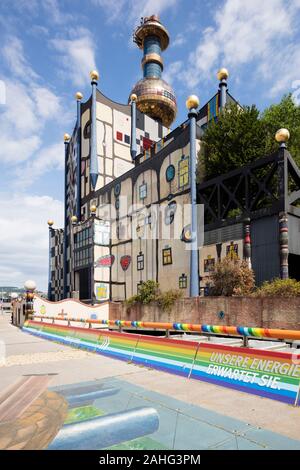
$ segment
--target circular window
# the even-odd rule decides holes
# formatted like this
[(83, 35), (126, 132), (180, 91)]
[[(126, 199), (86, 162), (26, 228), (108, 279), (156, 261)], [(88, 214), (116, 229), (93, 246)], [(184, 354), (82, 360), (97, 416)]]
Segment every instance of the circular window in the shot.
[(120, 195), (121, 189), (121, 184), (119, 183), (117, 183), (114, 188), (114, 193), (116, 197)]
[(174, 179), (175, 175), (175, 169), (174, 165), (169, 165), (166, 170), (166, 178), (167, 182), (171, 182)]

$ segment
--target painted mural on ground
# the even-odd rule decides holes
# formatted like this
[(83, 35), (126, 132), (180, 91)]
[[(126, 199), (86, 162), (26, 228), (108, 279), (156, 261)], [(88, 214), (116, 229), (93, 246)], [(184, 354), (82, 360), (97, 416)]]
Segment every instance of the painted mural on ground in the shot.
[(30, 450), (53, 449), (68, 450), (76, 449), (95, 450), (173, 450), (184, 449), (191, 450), (214, 449), (234, 450), (251, 449), (300, 449), (300, 442), (256, 427), (243, 422), (157, 392), (152, 391), (115, 377), (49, 388), (53, 376), (46, 375), (38, 376), (23, 377), (0, 394), (0, 449), (11, 450)]
[(42, 323), (30, 320), (24, 326), (24, 331), (52, 340), (75, 346), (112, 357), (200, 380), (292, 404), (299, 405), (300, 369), (300, 354), (295, 354), (256, 349), (242, 348), (221, 345), (200, 343), (195, 341), (187, 341), (136, 334), (123, 333), (66, 326), (47, 323)]
[[(60, 317), (63, 319), (73, 318), (78, 319), (90, 319), (107, 320), (109, 317), (109, 306), (107, 302), (93, 307), (86, 305), (75, 299), (70, 299), (58, 302), (51, 302), (36, 295), (33, 301), (33, 309), (36, 315), (42, 315), (54, 317)], [(107, 300), (107, 295), (101, 290), (97, 296), (98, 300)]]

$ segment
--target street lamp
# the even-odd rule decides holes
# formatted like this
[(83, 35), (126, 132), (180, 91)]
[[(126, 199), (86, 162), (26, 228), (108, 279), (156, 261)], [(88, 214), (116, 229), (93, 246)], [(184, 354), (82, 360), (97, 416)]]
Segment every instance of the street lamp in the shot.
[(36, 284), (35, 281), (31, 280), (27, 280), (24, 285), (24, 288), (26, 292), (26, 307), (25, 320), (27, 320), (30, 313), (32, 313), (33, 309), (33, 305), (32, 303), (34, 296), (34, 292), (36, 288)]
[(187, 98), (186, 105), (189, 112), (188, 115), (190, 123), (189, 129), (190, 131), (190, 189), (191, 211), (191, 230), (193, 238), (192, 243), (190, 257), (190, 297), (195, 297), (199, 296), (199, 274), (198, 257), (197, 216), (197, 205), (196, 182), (196, 125), (197, 109), (199, 105), (199, 100), (196, 95), (192, 95)]
[(54, 221), (51, 219), (50, 218), (47, 222), (49, 229), (49, 255), (48, 274), (48, 300), (51, 301), (51, 260), (51, 239)]

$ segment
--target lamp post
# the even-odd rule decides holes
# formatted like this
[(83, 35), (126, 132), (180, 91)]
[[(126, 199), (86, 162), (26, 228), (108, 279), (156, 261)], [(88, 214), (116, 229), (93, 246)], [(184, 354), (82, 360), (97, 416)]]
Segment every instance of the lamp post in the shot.
[(26, 306), (25, 307), (26, 311), (25, 316), (25, 320), (27, 320), (30, 313), (31, 314), (33, 311), (33, 304), (34, 292), (36, 288), (36, 283), (32, 280), (27, 280), (24, 285), (24, 288), (26, 292), (25, 298), (26, 302)]
[(186, 101), (186, 106), (189, 111), (188, 115), (190, 122), (190, 176), (191, 198), (191, 226), (192, 238), (190, 258), (190, 297), (199, 297), (199, 274), (198, 251), (198, 236), (197, 232), (198, 228), (197, 219), (197, 200), (196, 177), (196, 125), (197, 109), (199, 105), (199, 98), (195, 95), (190, 95)]
[(76, 150), (77, 155), (76, 168), (76, 180), (77, 184), (76, 205), (76, 215), (78, 220), (82, 219), (81, 218), (81, 101), (83, 98), (82, 92), (77, 92), (75, 96), (77, 103), (77, 123), (76, 127), (77, 127)]
[(69, 134), (64, 134), (65, 156), (65, 169), (64, 192), (64, 226), (63, 249), (63, 298), (65, 299), (67, 296), (67, 227), (68, 223), (67, 212), (67, 169), (68, 153), (68, 149), (69, 143), (71, 138)]
[(75, 290), (75, 274), (74, 269), (75, 265), (74, 258), (75, 255), (74, 250), (74, 228), (77, 224), (78, 223), (78, 219), (76, 215), (71, 216), (71, 230), (70, 245), (71, 243), (70, 250), (70, 280), (71, 278), (70, 286), (71, 292)]
[[(91, 304), (94, 305), (94, 249), (92, 248), (92, 257), (91, 274)], [(97, 208), (95, 204), (92, 204), (90, 207), (91, 222), (92, 240), (94, 240), (94, 223), (96, 215)], [(92, 247), (95, 245), (92, 242)]]
[(54, 223), (53, 220), (49, 219), (47, 222), (49, 230), (49, 254), (48, 273), (48, 300), (50, 301), (52, 300), (51, 296), (52, 297), (51, 293), (52, 289), (51, 269), (51, 242), (52, 232), (53, 228), (52, 227)]
[(220, 107), (222, 111), (225, 108), (227, 100), (227, 80), (229, 76), (229, 72), (226, 68), (222, 68), (218, 71), (217, 76), (218, 80), (220, 81), (219, 85), (220, 93)]
[(278, 173), (279, 185), (279, 196), (282, 202), (282, 211), (279, 217), (279, 229), (280, 263), (280, 275), (281, 279), (289, 279), (289, 267), (288, 263), (289, 249), (288, 215), (286, 210), (287, 198), (288, 194), (287, 169), (286, 167), (287, 163), (285, 156), (285, 151), (287, 147), (287, 143), (290, 137), (290, 133), (288, 129), (282, 128), (277, 131), (275, 135), (275, 139), (280, 145), (280, 156), (278, 164), (278, 168), (279, 174)]
[(137, 154), (136, 133), (136, 105), (137, 95), (133, 93), (132, 93), (130, 97), (131, 105), (131, 142), (130, 149), (131, 155), (133, 162), (135, 159)]
[(98, 168), (97, 147), (97, 134), (96, 121), (97, 117), (96, 110), (97, 100), (96, 102), (97, 84), (99, 77), (98, 71), (94, 70), (90, 72), (92, 89), (92, 93), (91, 116), (91, 127), (90, 150), (90, 178), (92, 190), (95, 191), (98, 177)]

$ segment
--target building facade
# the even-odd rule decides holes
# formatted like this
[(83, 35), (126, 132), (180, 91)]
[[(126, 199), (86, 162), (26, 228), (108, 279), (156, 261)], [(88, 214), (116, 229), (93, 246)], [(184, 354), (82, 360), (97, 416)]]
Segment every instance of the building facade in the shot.
[[(236, 102), (227, 89), (227, 70), (221, 70), (219, 76), (219, 88), (210, 100), (195, 114), (196, 128), (194, 142), (190, 135), (191, 118), (171, 131), (169, 127), (175, 118), (177, 109), (175, 94), (169, 85), (162, 79), (163, 63), (161, 52), (167, 49), (169, 42), (168, 32), (155, 15), (144, 19), (134, 33), (134, 40), (143, 53), (142, 63), (143, 77), (132, 90), (128, 104), (119, 104), (105, 96), (97, 88), (98, 73), (92, 72), (92, 95), (84, 104), (81, 93), (77, 93), (77, 120), (73, 133), (65, 139), (65, 226), (63, 230), (51, 228), (51, 257), (50, 292), (51, 301), (69, 297), (78, 297), (84, 301), (95, 303), (110, 300), (123, 300), (137, 293), (141, 283), (150, 279), (157, 281), (163, 291), (172, 288), (181, 289), (186, 297), (190, 294), (191, 232), (191, 145), (195, 145), (198, 155), (201, 149), (201, 138), (206, 126), (217, 117), (227, 103)], [(207, 293), (211, 274), (217, 261), (227, 255), (235, 254), (253, 264), (259, 273), (259, 253), (264, 242), (260, 241), (258, 232), (267, 228), (254, 229), (258, 223), (267, 224), (266, 217), (275, 217), (276, 230), (268, 225), (270, 231), (276, 231), (273, 254), (275, 268), (257, 275), (258, 282), (279, 275), (283, 264), (283, 245), (280, 241), (279, 213), (288, 214), (287, 200), (289, 196), (286, 188), (283, 199), (279, 194), (281, 202), (268, 211), (260, 211), (248, 201), (256, 196), (250, 192), (240, 202), (237, 196), (238, 190), (226, 185), (226, 174), (222, 181), (197, 184), (197, 201), (204, 209), (202, 224), (204, 240), (198, 240), (199, 294)], [(299, 215), (295, 206), (291, 225), (297, 227)], [(300, 189), (298, 167), (294, 166), (293, 174)], [(258, 184), (258, 189), (269, 191), (266, 181)], [(285, 162), (292, 160), (287, 151), (283, 149)], [(294, 255), (300, 254), (300, 247), (295, 242)], [(234, 219), (230, 215), (235, 208), (240, 211)], [(287, 163), (280, 178), (286, 178)]]

